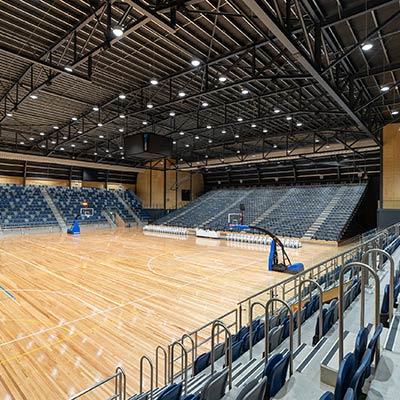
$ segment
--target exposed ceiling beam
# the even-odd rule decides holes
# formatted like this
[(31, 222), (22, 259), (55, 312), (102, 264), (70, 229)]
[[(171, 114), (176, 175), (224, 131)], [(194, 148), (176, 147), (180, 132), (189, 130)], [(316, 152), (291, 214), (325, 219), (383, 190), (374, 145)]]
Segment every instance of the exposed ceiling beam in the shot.
[(283, 27), (281, 27), (275, 17), (265, 5), (259, 0), (247, 0), (246, 4), (254, 14), (258, 16), (259, 20), (264, 24), (265, 28), (271, 31), (274, 35), (303, 67), (313, 77), (335, 102), (341, 108), (346, 112), (357, 125), (359, 129), (369, 134), (378, 143), (380, 143), (378, 139), (355, 113), (330, 84), (325, 79), (309, 59), (303, 53), (302, 49), (300, 49), (297, 43), (284, 32)]

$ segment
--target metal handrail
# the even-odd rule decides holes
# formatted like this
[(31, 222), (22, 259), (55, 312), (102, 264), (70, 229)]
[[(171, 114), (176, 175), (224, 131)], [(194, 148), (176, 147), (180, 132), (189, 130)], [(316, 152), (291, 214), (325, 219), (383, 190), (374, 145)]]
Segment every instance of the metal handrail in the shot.
[(265, 323), (264, 327), (265, 337), (265, 363), (269, 362), (268, 361), (269, 351), (269, 306), (275, 302), (281, 303), (285, 307), (286, 307), (288, 311), (290, 324), (289, 327), (289, 336), (290, 358), (290, 377), (293, 373), (293, 336), (294, 326), (293, 313), (291, 308), (287, 302), (281, 299), (277, 298), (272, 298), (266, 302), (265, 307)]
[(249, 357), (250, 361), (252, 359), (253, 339), (253, 331), (252, 327), (253, 317), (253, 308), (257, 305), (261, 306), (264, 310), (264, 314), (265, 312), (265, 306), (263, 303), (259, 302), (255, 302), (253, 303), (252, 303), (249, 309)]
[(147, 355), (143, 355), (140, 360), (140, 364), (139, 377), (140, 375), (139, 389), (140, 393), (143, 393), (143, 363), (145, 359), (148, 363), (150, 367), (150, 400), (152, 400), (153, 396), (153, 389), (154, 389), (153, 385), (154, 379), (153, 380), (154, 374), (154, 370), (152, 361)]
[(169, 346), (170, 350), (170, 383), (172, 384), (174, 380), (174, 349), (177, 344), (180, 347), (183, 354), (184, 355), (183, 360), (182, 370), (184, 374), (184, 393), (186, 396), (187, 390), (187, 377), (188, 357), (188, 353), (186, 349), (183, 344), (178, 341), (175, 341)]
[(336, 260), (358, 250), (361, 250), (364, 245), (370, 244), (374, 242), (379, 238), (384, 235), (389, 235), (388, 229), (393, 229), (399, 224), (395, 224), (390, 227), (385, 229), (378, 233), (376, 237), (372, 238), (361, 244), (355, 246), (343, 252), (331, 257), (330, 258), (307, 269), (280, 282), (258, 292), (238, 302), (238, 307), (244, 303), (251, 301), (252, 299), (277, 288), (292, 282), (297, 279), (310, 274), (315, 270), (322, 267), (324, 265)]
[(162, 346), (158, 345), (156, 348), (156, 358), (155, 377), (155, 383), (157, 388), (158, 386), (159, 364), (159, 353), (161, 350), (164, 355), (164, 385), (167, 385), (168, 381), (168, 357), (167, 352)]
[(214, 372), (214, 366), (215, 362), (214, 358), (215, 352), (215, 329), (220, 326), (225, 332), (225, 364), (228, 368), (228, 375), (229, 389), (232, 390), (232, 336), (230, 331), (226, 325), (221, 321), (217, 320), (212, 324), (211, 337), (211, 350), (210, 354), (211, 362), (211, 374), (215, 373)]
[[(339, 341), (338, 345), (339, 349), (339, 365), (343, 359), (343, 349), (344, 323), (343, 319), (344, 313), (344, 275), (347, 270), (354, 267), (358, 267), (367, 271), (371, 273), (374, 278), (375, 282), (375, 329), (379, 326), (379, 321), (380, 283), (379, 278), (375, 270), (370, 266), (364, 263), (358, 262), (352, 262), (342, 267), (339, 274)], [(364, 321), (365, 305), (364, 300), (364, 295), (361, 299), (360, 319), (360, 323)], [(376, 348), (376, 364), (379, 360), (380, 356), (379, 341), (379, 337)], [(365, 286), (362, 281), (361, 288), (361, 293), (365, 292)], [(363, 324), (360, 328), (364, 326)]]
[[(299, 295), (298, 296), (297, 321), (298, 337), (298, 347), (301, 343), (301, 327), (302, 323), (301, 318), (301, 290), (303, 285), (308, 282), (315, 285), (319, 292), (319, 337), (319, 341), (323, 335), (323, 290), (320, 284), (315, 281), (311, 279), (300, 280), (298, 291)], [(310, 289), (310, 301), (312, 297), (312, 292)]]
[(195, 373), (194, 366), (194, 362), (197, 356), (197, 350), (195, 346), (195, 342), (192, 337), (188, 334), (184, 334), (181, 339), (183, 346), (184, 344), (185, 339), (189, 339), (191, 343), (191, 349), (192, 367), (192, 375), (193, 377)]
[(369, 254), (380, 254), (381, 256), (385, 256), (388, 258), (389, 262), (390, 277), (389, 278), (389, 324), (391, 321), (393, 316), (394, 296), (394, 283), (395, 267), (395, 263), (393, 258), (389, 253), (384, 250), (380, 249), (370, 249), (365, 252), (361, 261), (365, 263), (368, 258)]
[[(117, 367), (115, 373), (101, 381), (79, 393), (69, 398), (69, 400), (75, 400), (83, 396), (99, 387), (112, 380), (115, 379), (115, 392), (111, 399), (126, 400), (126, 375), (124, 371), (121, 367)], [(119, 394), (118, 392), (119, 389)]]

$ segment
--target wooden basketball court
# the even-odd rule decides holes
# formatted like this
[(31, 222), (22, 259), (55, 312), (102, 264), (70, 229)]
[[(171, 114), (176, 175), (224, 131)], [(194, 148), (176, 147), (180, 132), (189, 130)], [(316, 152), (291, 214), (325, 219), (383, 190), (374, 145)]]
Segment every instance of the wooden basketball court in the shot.
[[(1, 288), (0, 399), (65, 399), (113, 373), (116, 366), (121, 365), (127, 373), (128, 393), (132, 394), (138, 390), (138, 369), (140, 356), (144, 354), (153, 355), (157, 344), (166, 345), (186, 332), (191, 331), (234, 308), (237, 301), (285, 278), (289, 275), (266, 271), (268, 253), (265, 245), (253, 250), (237, 248), (224, 241), (180, 237), (176, 239), (151, 235), (147, 236), (137, 229), (84, 231), (78, 238), (59, 233), (4, 237), (0, 240)], [(301, 249), (287, 249), (293, 262), (302, 261), (306, 268), (337, 253), (338, 247), (318, 244), (304, 244)]]

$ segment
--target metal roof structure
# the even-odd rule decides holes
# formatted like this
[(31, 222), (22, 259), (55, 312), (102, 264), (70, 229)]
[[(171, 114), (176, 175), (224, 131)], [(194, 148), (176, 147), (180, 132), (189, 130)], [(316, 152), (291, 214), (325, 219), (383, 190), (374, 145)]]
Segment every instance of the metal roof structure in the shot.
[(7, 0), (0, 3), (0, 150), (5, 151), (112, 164), (139, 166), (145, 162), (124, 156), (124, 137), (142, 132), (152, 132), (171, 137), (174, 142), (174, 155), (185, 167), (233, 157), (242, 160), (254, 154), (261, 154), (261, 158), (277, 149), (289, 154), (314, 145), (315, 153), (331, 144), (337, 144), (361, 157), (360, 142), (366, 151), (379, 146), (382, 127), (387, 123), (399, 120), (400, 38), (400, 4), (398, 0), (188, 0)]

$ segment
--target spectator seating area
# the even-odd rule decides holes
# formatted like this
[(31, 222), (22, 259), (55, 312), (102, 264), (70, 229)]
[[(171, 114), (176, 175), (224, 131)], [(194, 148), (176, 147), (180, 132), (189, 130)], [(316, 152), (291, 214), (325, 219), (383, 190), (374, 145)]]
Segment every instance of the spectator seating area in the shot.
[[(88, 202), (88, 208), (94, 208), (94, 215), (80, 222), (86, 224), (91, 223), (106, 224), (107, 220), (103, 214), (106, 211), (116, 211), (127, 224), (137, 221), (131, 213), (135, 213), (140, 220), (145, 217), (139, 200), (130, 190), (120, 190), (116, 191), (96, 188), (78, 188), (58, 187), (54, 186), (45, 188), (60, 215), (67, 225), (72, 224), (76, 216), (80, 214), (83, 202)], [(4, 229), (27, 228), (50, 226), (58, 226), (57, 220), (43, 193), (41, 186), (4, 185), (0, 185), (0, 213), (1, 217), (0, 226)], [(130, 207), (131, 211), (125, 207), (124, 202)]]
[(158, 224), (186, 227), (222, 230), (227, 229), (228, 213), (238, 213), (240, 204), (245, 204), (244, 223), (261, 227), (270, 231), (277, 235), (289, 237), (339, 241), (343, 236), (359, 206), (366, 188), (366, 185), (320, 185), (318, 186), (282, 187), (239, 189), (224, 189), (211, 191), (180, 209), (165, 216), (157, 221)]
[(33, 227), (57, 225), (57, 221), (48, 204), (42, 194), (39, 187), (35, 186), (0, 185), (0, 213), (1, 217), (0, 224), (2, 228), (9, 229), (25, 227)]
[[(344, 314), (346, 330), (345, 337), (352, 338), (344, 347), (353, 349), (346, 354), (339, 366), (335, 386), (320, 382), (320, 367), (327, 358), (337, 357), (338, 347), (337, 340), (338, 302), (337, 297), (323, 304), (323, 321), (322, 336), (318, 333), (320, 295), (309, 291), (310, 287), (305, 288), (301, 296), (305, 300), (311, 295), (310, 301), (304, 301), (300, 312), (294, 311), (294, 330), (297, 331), (299, 318), (302, 326), (303, 338), (302, 343), (290, 350), (290, 322), (287, 309), (278, 307), (269, 318), (268, 344), (269, 354), (267, 362), (264, 361), (265, 320), (263, 315), (252, 320), (251, 324), (242, 327), (231, 339), (215, 345), (213, 351), (200, 354), (195, 359), (191, 368), (192, 376), (187, 382), (179, 381), (182, 376), (178, 370), (175, 380), (178, 382), (154, 389), (153, 393), (146, 392), (133, 396), (128, 400), (144, 400), (150, 398), (157, 400), (265, 400), (273, 398), (284, 399), (309, 400), (313, 399), (328, 400), (338, 399), (345, 400), (368, 399), (368, 391), (372, 386), (372, 394), (378, 394), (373, 388), (376, 380), (378, 385), (382, 383), (375, 376), (381, 374), (379, 360), (375, 357), (377, 346), (382, 346), (385, 336), (390, 338), (397, 327), (398, 316), (394, 319), (390, 330), (384, 328), (380, 322), (375, 329), (371, 323), (364, 327), (355, 329), (349, 325), (358, 326), (360, 307), (361, 280), (356, 270), (350, 269), (345, 274), (346, 285)], [(342, 267), (340, 265), (328, 273), (321, 275), (318, 282), (328, 291), (337, 287), (337, 277)], [(394, 235), (387, 238), (385, 250), (390, 254), (394, 254), (400, 244), (400, 238)], [(381, 288), (388, 278), (388, 262), (380, 272)], [(232, 386), (229, 385), (229, 371), (227, 367), (230, 351), (232, 359)], [(373, 293), (366, 292), (366, 307), (373, 308)], [(316, 338), (312, 346), (307, 344), (310, 338), (306, 338), (313, 330), (314, 325)], [(346, 260), (344, 265), (362, 258), (360, 251), (354, 258)], [(387, 378), (387, 364), (382, 361), (383, 375)], [(400, 271), (397, 271), (395, 281), (398, 285)], [(210, 364), (214, 360), (214, 373), (211, 373)], [(387, 299), (380, 297), (383, 308)], [(249, 356), (250, 342), (252, 346), (252, 356)], [(290, 367), (291, 357), (293, 361), (293, 372)], [(295, 335), (292, 342), (297, 342)], [(388, 357), (388, 353), (380, 355)]]

